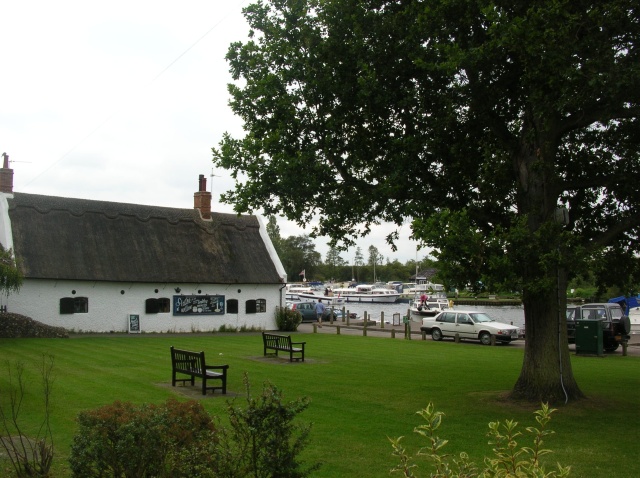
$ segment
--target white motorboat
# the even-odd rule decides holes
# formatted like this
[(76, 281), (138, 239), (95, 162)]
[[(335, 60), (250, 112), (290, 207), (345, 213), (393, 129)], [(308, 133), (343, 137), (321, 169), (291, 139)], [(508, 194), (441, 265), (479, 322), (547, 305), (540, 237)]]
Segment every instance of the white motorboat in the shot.
[(297, 294), (300, 300), (310, 300), (316, 302), (319, 300), (327, 305), (339, 306), (345, 303), (346, 301), (344, 298), (330, 292), (328, 295), (324, 292), (319, 290), (312, 290), (309, 292), (298, 292)]
[(422, 301), (418, 298), (416, 298), (411, 302), (410, 311), (411, 315), (425, 317), (432, 317), (438, 314), (442, 310), (434, 308), (430, 308), (428, 304)]
[(294, 301), (301, 300), (299, 296), (300, 293), (313, 293), (314, 289), (307, 285), (295, 283), (287, 284), (286, 288), (285, 295), (286, 300), (290, 301)]
[(343, 288), (338, 288), (333, 290), (333, 296), (342, 299), (346, 302), (377, 303), (395, 303), (401, 295), (399, 292), (388, 288), (362, 284), (355, 287)]
[(445, 289), (443, 285), (429, 282), (419, 282), (415, 288), (415, 299), (421, 300), (423, 295), (426, 297), (425, 301), (429, 308), (439, 312), (450, 308), (450, 302), (446, 295)]

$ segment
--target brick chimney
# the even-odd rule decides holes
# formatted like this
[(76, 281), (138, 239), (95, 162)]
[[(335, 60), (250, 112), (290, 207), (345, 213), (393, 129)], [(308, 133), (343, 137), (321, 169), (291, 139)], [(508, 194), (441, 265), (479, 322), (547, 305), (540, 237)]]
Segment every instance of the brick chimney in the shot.
[(206, 184), (206, 178), (202, 173), (199, 177), (199, 187), (198, 191), (194, 195), (194, 208), (199, 210), (202, 218), (205, 219), (211, 219), (211, 200), (212, 196), (210, 192), (207, 191)]
[(3, 166), (0, 170), (0, 192), (7, 193), (13, 193), (13, 170), (9, 168), (9, 157), (6, 152), (2, 154), (3, 162)]

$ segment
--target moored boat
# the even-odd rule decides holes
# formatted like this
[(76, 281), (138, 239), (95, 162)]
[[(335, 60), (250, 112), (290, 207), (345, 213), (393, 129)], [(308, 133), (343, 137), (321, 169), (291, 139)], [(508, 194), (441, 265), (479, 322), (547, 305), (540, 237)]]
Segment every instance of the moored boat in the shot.
[(341, 305), (347, 301), (343, 298), (331, 293), (327, 295), (322, 291), (313, 290), (309, 292), (298, 292), (299, 300), (311, 300), (315, 302), (320, 301), (327, 305)]
[(432, 317), (439, 313), (441, 309), (430, 308), (428, 304), (422, 301), (418, 298), (417, 298), (412, 301), (410, 308), (411, 315), (425, 317)]
[(314, 289), (307, 285), (290, 283), (292, 284), (287, 284), (285, 294), (286, 300), (293, 301), (301, 300), (299, 296), (300, 293), (313, 293)]
[(338, 288), (333, 290), (333, 296), (348, 302), (375, 303), (395, 303), (401, 295), (400, 293), (392, 289), (370, 285), (361, 284), (354, 287), (344, 288)]

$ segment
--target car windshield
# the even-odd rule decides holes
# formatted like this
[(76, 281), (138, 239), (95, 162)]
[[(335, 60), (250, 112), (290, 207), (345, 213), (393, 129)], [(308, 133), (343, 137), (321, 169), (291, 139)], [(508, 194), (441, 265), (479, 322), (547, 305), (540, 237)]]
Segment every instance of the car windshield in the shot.
[(491, 318), (491, 317), (484, 313), (470, 313), (472, 314), (468, 314), (473, 318), (474, 322), (478, 323), (487, 322), (491, 322), (495, 320)]

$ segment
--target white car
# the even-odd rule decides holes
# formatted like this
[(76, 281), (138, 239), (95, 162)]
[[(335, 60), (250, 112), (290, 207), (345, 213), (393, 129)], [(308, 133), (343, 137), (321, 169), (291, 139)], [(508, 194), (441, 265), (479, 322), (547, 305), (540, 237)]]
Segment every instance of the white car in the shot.
[(460, 339), (468, 339), (479, 340), (483, 345), (491, 345), (491, 337), (494, 336), (496, 341), (508, 343), (521, 337), (520, 332), (517, 326), (497, 322), (484, 312), (472, 311), (451, 310), (449, 311), (444, 311), (433, 317), (427, 317), (422, 319), (422, 325), (421, 330), (431, 335), (433, 340), (438, 341), (445, 337), (455, 337), (457, 333)]

